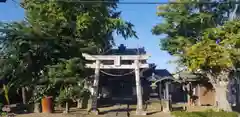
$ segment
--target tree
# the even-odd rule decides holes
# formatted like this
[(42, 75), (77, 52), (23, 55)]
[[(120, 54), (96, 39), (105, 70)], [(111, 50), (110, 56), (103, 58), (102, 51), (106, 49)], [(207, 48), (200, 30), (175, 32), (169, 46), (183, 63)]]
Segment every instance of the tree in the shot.
[[(129, 37), (136, 37), (136, 33), (132, 29), (133, 25), (131, 23), (123, 21), (120, 17), (120, 12), (116, 11), (117, 5), (117, 0), (111, 3), (90, 3), (92, 4), (78, 3), (71, 1), (66, 2), (55, 0), (48, 1), (28, 0), (24, 0), (21, 4), (25, 10), (26, 18), (24, 22), (14, 22), (1, 25), (1, 27), (5, 30), (3, 39), (1, 43), (1, 54), (3, 58), (1, 62), (11, 64), (1, 66), (1, 79), (12, 80), (19, 80), (18, 88), (21, 87), (33, 87), (33, 89), (40, 84), (46, 83), (45, 87), (38, 91), (42, 95), (52, 92), (49, 90), (54, 90), (54, 86), (58, 84), (53, 83), (51, 79), (58, 79), (49, 74), (54, 67), (61, 68), (60, 66), (68, 65), (69, 61), (77, 59), (79, 60), (77, 65), (84, 65), (86, 62), (82, 56), (83, 52), (96, 54), (104, 51), (114, 45), (114, 42), (112, 34), (116, 32), (121, 35), (126, 39)], [(84, 72), (78, 72), (78, 80), (84, 78)], [(64, 75), (66, 71), (62, 72), (61, 78), (67, 77), (65, 78), (71, 81), (71, 77)], [(69, 85), (65, 82), (62, 82), (61, 85)], [(69, 72), (76, 73), (75, 71), (67, 71)], [(72, 77), (77, 78), (77, 77), (72, 74)]]
[[(185, 64), (191, 71), (202, 70), (206, 75), (207, 76), (214, 87), (216, 92), (216, 99), (218, 103), (219, 108), (227, 111), (231, 111), (231, 107), (228, 102), (227, 97), (228, 91), (227, 86), (232, 77), (233, 77), (231, 73), (235, 68), (236, 63), (239, 63), (240, 52), (239, 49), (240, 42), (239, 38), (240, 38), (239, 34), (240, 34), (238, 27), (240, 26), (240, 22), (236, 20), (234, 21), (228, 22), (222, 26), (217, 28), (213, 28), (205, 31), (203, 36), (202, 41), (187, 48), (185, 56), (186, 60)], [(218, 39), (217, 41), (216, 43), (216, 39)]]
[[(168, 51), (172, 55), (179, 57), (178, 63), (188, 68), (190, 71), (195, 72), (202, 71), (203, 75), (207, 76), (216, 90), (216, 97), (220, 97), (219, 99), (217, 98), (219, 108), (227, 111), (231, 110), (230, 106), (226, 99), (226, 92), (222, 93), (218, 90), (225, 90), (227, 85), (222, 85), (222, 83), (225, 84), (229, 81), (229, 75), (233, 69), (236, 64), (236, 50), (237, 50), (234, 46), (231, 48), (226, 47), (227, 43), (231, 42), (230, 46), (235, 44), (233, 42), (237, 40), (237, 31), (233, 31), (234, 28), (229, 25), (229, 23), (225, 23), (229, 18), (232, 12), (235, 7), (230, 4), (220, 4), (221, 1), (217, 1), (213, 4), (209, 4), (195, 3), (199, 1), (177, 0), (177, 2), (188, 2), (188, 4), (171, 4), (159, 6), (158, 16), (165, 18), (163, 22), (155, 26), (152, 31), (154, 35), (167, 34), (166, 38), (161, 39), (160, 45), (162, 50)], [(221, 35), (229, 35), (229, 32), (235, 38), (230, 38)], [(233, 22), (237, 24), (237, 20)], [(221, 44), (218, 43), (220, 40)], [(222, 28), (221, 26), (224, 24)], [(222, 81), (221, 83), (218, 81)]]
[(69, 109), (69, 108), (68, 104), (70, 100), (75, 100), (82, 97), (83, 93), (87, 90), (84, 90), (84, 78), (81, 78), (80, 74), (84, 73), (82, 72), (84, 65), (81, 64), (81, 60), (77, 58), (74, 58), (69, 60), (64, 60), (56, 65), (52, 66), (49, 66), (48, 71), (46, 76), (50, 78), (50, 80), (54, 85), (56, 89), (60, 89), (59, 94), (57, 100), (60, 104), (64, 102), (65, 104), (66, 102), (66, 109), (64, 112), (68, 113)]
[[(159, 17), (163, 17), (165, 19), (160, 24), (155, 26), (152, 30), (153, 34), (158, 35), (163, 34), (167, 34), (167, 37), (161, 40), (161, 49), (164, 50), (168, 51), (172, 55), (176, 54), (180, 54), (184, 51), (183, 47), (187, 44), (193, 44), (197, 42), (198, 41), (200, 41), (202, 32), (206, 29), (209, 28), (215, 27), (219, 25), (223, 24), (224, 21), (228, 20), (228, 18), (225, 14), (229, 11), (229, 7), (225, 4), (220, 4), (216, 3), (210, 4), (205, 4), (195, 3), (198, 1), (182, 0), (177, 0), (177, 2), (186, 2), (189, 4), (172, 4), (162, 5), (158, 7), (158, 11), (157, 13)], [(187, 38), (189, 39), (184, 39)]]
[[(25, 0), (23, 3), (24, 8), (27, 9), (26, 12), (28, 20), (31, 24), (41, 30), (42, 33), (48, 33), (49, 36), (53, 35), (56, 36), (57, 34), (59, 39), (63, 38), (66, 41), (72, 38), (76, 38), (75, 43), (79, 43), (83, 46), (81, 46), (82, 51), (84, 47), (94, 47), (95, 52), (100, 52), (107, 48), (111, 47), (114, 43), (112, 35), (114, 31), (126, 38), (134, 36), (136, 37), (136, 33), (132, 29), (133, 25), (131, 23), (123, 21), (120, 17), (120, 12), (116, 12), (117, 4), (118, 0), (114, 0), (110, 3), (84, 3), (72, 1), (64, 2), (55, 0), (51, 1), (40, 2), (36, 0)], [(86, 42), (88, 44), (82, 44)]]

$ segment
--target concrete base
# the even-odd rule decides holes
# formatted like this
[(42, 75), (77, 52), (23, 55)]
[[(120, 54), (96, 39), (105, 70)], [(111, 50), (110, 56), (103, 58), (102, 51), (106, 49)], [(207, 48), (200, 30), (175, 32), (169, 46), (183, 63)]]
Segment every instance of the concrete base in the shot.
[(88, 114), (91, 113), (93, 113), (95, 115), (99, 115), (100, 111), (97, 109), (90, 109), (89, 111), (88, 109)]
[(171, 106), (171, 102), (168, 100), (163, 100), (162, 103), (164, 105), (162, 111), (165, 112), (170, 112), (172, 110)]
[(136, 115), (147, 115), (147, 112), (142, 110), (136, 110)]
[(68, 114), (70, 112), (66, 111), (63, 111), (64, 114)]
[(89, 100), (88, 98), (87, 109), (88, 110), (90, 111), (92, 107), (92, 99), (90, 98)]
[(168, 108), (163, 108), (163, 112), (170, 112), (170, 109)]
[(96, 115), (99, 115), (99, 111), (97, 110), (93, 110), (92, 113)]
[(187, 106), (184, 105), (183, 108), (184, 112), (185, 111), (187, 110)]
[(33, 109), (34, 113), (40, 113), (41, 112), (40, 103), (35, 103), (34, 106), (34, 111)]
[(77, 108), (80, 109), (83, 107), (83, 100), (79, 100), (81, 99), (77, 100)]

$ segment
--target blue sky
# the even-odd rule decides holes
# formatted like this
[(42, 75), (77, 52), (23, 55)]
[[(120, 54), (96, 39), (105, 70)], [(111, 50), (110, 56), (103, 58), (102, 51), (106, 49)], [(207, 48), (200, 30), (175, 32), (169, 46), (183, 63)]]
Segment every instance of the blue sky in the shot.
[[(166, 52), (160, 50), (159, 44), (160, 38), (164, 37), (162, 36), (156, 36), (152, 35), (151, 31), (152, 27), (158, 23), (159, 23), (163, 20), (161, 18), (157, 17), (156, 13), (157, 9), (157, 5), (149, 4), (142, 5), (138, 4), (135, 5), (131, 4), (120, 4), (118, 9), (122, 11), (122, 18), (128, 21), (129, 21), (135, 25), (135, 29), (139, 38), (140, 39), (131, 39), (125, 40), (121, 38), (123, 37), (117, 36), (115, 37), (117, 45), (121, 44), (125, 44), (127, 47), (131, 48), (140, 47), (144, 47), (148, 53), (152, 56), (149, 60), (150, 63), (155, 63), (159, 66), (157, 67), (163, 69), (167, 69), (171, 72), (175, 72), (175, 65), (171, 64), (168, 63), (169, 60), (175, 59)], [(0, 3), (0, 21), (15, 21), (22, 20), (24, 16), (24, 12), (17, 3), (12, 1), (13, 0), (8, 0), (8, 2), (6, 3)], [(146, 2), (146, 0), (124, 0), (127, 2), (127, 1), (136, 2)], [(168, 0), (159, 0), (157, 2), (165, 2)], [(157, 1), (155, 0), (147, 0), (149, 2), (155, 2)]]

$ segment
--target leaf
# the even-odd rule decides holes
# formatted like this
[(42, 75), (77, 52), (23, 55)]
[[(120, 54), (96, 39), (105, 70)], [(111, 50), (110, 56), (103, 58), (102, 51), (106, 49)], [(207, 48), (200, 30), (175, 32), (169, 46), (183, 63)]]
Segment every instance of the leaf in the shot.
[(221, 1), (214, 1), (217, 3), (211, 4), (203, 4), (195, 3), (198, 1), (184, 0), (176, 1), (182, 3), (187, 2), (190, 4), (173, 4), (159, 5), (157, 15), (162, 18), (161, 21), (153, 27), (152, 32), (155, 35), (161, 35), (163, 34), (167, 36), (160, 40), (160, 48), (165, 51), (174, 56), (177, 56), (179, 65), (186, 67), (190, 70), (194, 72), (200, 70), (206, 73), (212, 73), (216, 76), (222, 72), (228, 71), (234, 67), (236, 67), (240, 60), (236, 58), (239, 57), (239, 47), (237, 47), (239, 44), (240, 29), (239, 31), (240, 22), (238, 20), (228, 21), (228, 17), (226, 14), (230, 12), (235, 8), (230, 5), (226, 4), (220, 4)]

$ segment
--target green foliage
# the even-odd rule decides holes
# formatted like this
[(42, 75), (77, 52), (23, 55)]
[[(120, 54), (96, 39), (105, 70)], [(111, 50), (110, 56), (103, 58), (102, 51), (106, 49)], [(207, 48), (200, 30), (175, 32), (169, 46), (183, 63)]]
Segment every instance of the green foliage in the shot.
[[(231, 4), (220, 4), (221, 1), (216, 1), (212, 4), (199, 4), (195, 2), (200, 2), (202, 1), (181, 0), (177, 0), (177, 2), (190, 2), (190, 4), (174, 4), (160, 5), (158, 9), (158, 16), (164, 18), (164, 21), (157, 25), (152, 29), (153, 34), (157, 35), (166, 34), (166, 38), (161, 39), (161, 44), (160, 42), (161, 49), (166, 51), (173, 55), (177, 56), (179, 59), (177, 60), (178, 64), (187, 67), (191, 71), (195, 72), (197, 70), (207, 71), (209, 73), (214, 73), (211, 75), (218, 75), (220, 72), (230, 70), (238, 63), (239, 59), (239, 40), (238, 28), (239, 22), (238, 20), (227, 22), (231, 13), (235, 7)], [(216, 43), (217, 40), (220, 43)]]
[[(86, 62), (82, 56), (83, 52), (92, 54), (96, 54), (105, 51), (114, 45), (113, 34), (114, 33), (121, 35), (126, 39), (130, 37), (137, 37), (132, 24), (120, 18), (120, 12), (116, 10), (118, 1), (107, 4), (99, 3), (87, 4), (72, 2), (70, 1), (66, 2), (55, 0), (48, 1), (30, 0), (24, 0), (21, 4), (25, 10), (26, 18), (23, 22), (2, 23), (0, 27), (5, 30), (3, 33), (5, 37), (1, 40), (0, 79), (6, 81), (5, 84), (11, 83), (15, 87), (9, 87), (17, 89), (23, 87), (28, 87), (33, 90), (35, 93), (32, 100), (37, 101), (42, 97), (46, 95), (52, 95), (55, 97), (60, 97), (72, 99), (81, 98), (85, 90), (83, 87), (84, 78), (89, 75), (84, 67), (85, 63)], [(65, 90), (71, 88), (71, 90)]]
[(235, 112), (216, 112), (212, 111), (200, 112), (189, 112), (175, 111), (177, 112), (172, 112), (171, 114), (176, 117), (238, 117), (238, 114)]
[(63, 102), (67, 102), (71, 100), (76, 101), (78, 99), (82, 99), (84, 95), (85, 94), (89, 91), (80, 87), (82, 86), (75, 86), (69, 85), (71, 86), (66, 86), (60, 89), (59, 94), (56, 98), (56, 101), (60, 104), (65, 103)]
[(10, 104), (8, 93), (9, 91), (9, 87), (4, 84), (3, 85), (4, 96), (7, 102), (7, 104)]
[(70, 100), (75, 100), (81, 98), (82, 98), (83, 93), (87, 92), (86, 91), (86, 89), (84, 89), (84, 83), (85, 79), (83, 78), (81, 78), (80, 74), (84, 72), (82, 71), (84, 66), (82, 64), (82, 60), (81, 60), (78, 58), (72, 58), (74, 59), (66, 60), (62, 60), (62, 62), (57, 63), (59, 64), (53, 65), (48, 67), (47, 74), (46, 76), (49, 78), (50, 82), (59, 88), (60, 88), (59, 94), (57, 98), (57, 101), (60, 103)]
[(55, 89), (54, 85), (49, 83), (44, 84), (46, 85), (39, 85), (34, 87), (34, 93), (29, 101), (29, 103), (37, 103), (41, 102), (41, 99), (46, 96), (53, 95), (53, 93), (51, 92), (56, 91), (53, 89)]
[(222, 70), (229, 68), (231, 68), (233, 65), (229, 51), (225, 48), (215, 43), (215, 41), (209, 40), (205, 40), (207, 41), (202, 41), (196, 44), (195, 44), (188, 49), (185, 55), (186, 59), (186, 65), (191, 71), (195, 71), (199, 69), (207, 70), (211, 69), (216, 72), (220, 72), (222, 68)]
[[(116, 11), (118, 1), (113, 2), (108, 4), (100, 3), (85, 4), (81, 3), (71, 2), (72, 0), (65, 2), (55, 0), (49, 1), (40, 2), (37, 0), (25, 0), (23, 4), (24, 8), (27, 9), (27, 15), (28, 21), (44, 34), (56, 37), (56, 36), (61, 39), (62, 38), (67, 41), (72, 38), (76, 38), (75, 43), (81, 43), (81, 48), (86, 48), (93, 47), (89, 50), (95, 50), (95, 52), (101, 51), (98, 49), (104, 49), (114, 44), (112, 34), (115, 30), (119, 34), (126, 38), (134, 36), (136, 37), (136, 33), (132, 29), (133, 25), (131, 23), (123, 21), (120, 17), (120, 12)], [(79, 47), (74, 49), (80, 49)]]
[[(161, 39), (161, 49), (168, 51), (171, 54), (180, 54), (184, 52), (184, 48), (183, 48), (185, 45), (194, 44), (200, 40), (201, 40), (201, 35), (204, 30), (210, 28), (215, 27), (220, 24), (221, 24), (225, 21), (226, 21), (225, 13), (229, 11), (226, 10), (231, 7), (225, 4), (218, 4), (217, 2), (213, 4), (199, 4), (195, 2), (199, 2), (196, 0), (178, 0), (175, 2), (187, 2), (190, 4), (175, 4), (159, 5), (157, 15), (164, 18), (164, 21), (154, 27), (153, 26), (152, 32), (156, 35), (167, 34), (166, 38)], [(213, 2), (215, 1), (210, 1)]]
[[(204, 31), (203, 35), (202, 40), (195, 44), (191, 46), (190, 46), (186, 49), (187, 51), (184, 55), (185, 58), (186, 56), (186, 64), (184, 64), (190, 68), (188, 69), (194, 70), (192, 71), (199, 69), (206, 70), (210, 70), (216, 73), (229, 69), (232, 69), (235, 65), (235, 64), (239, 62), (240, 53), (239, 49), (240, 37), (240, 31), (238, 27), (240, 23), (237, 20), (235, 21), (226, 22), (223, 26), (215, 28), (207, 29), (209, 30)], [(219, 40), (219, 44), (215, 42)]]
[(60, 92), (57, 99), (58, 103), (60, 103), (60, 104), (64, 102), (67, 102), (72, 99), (70, 98), (74, 95), (72, 94), (73, 90), (73, 87), (65, 87), (61, 89), (60, 88)]
[(80, 74), (84, 68), (84, 60), (82, 60), (78, 58), (74, 58), (67, 60), (63, 60), (55, 65), (48, 66), (46, 75), (45, 76), (49, 77), (51, 82), (54, 84), (61, 83), (65, 84), (70, 83), (77, 83), (77, 81), (82, 80), (84, 79), (82, 78), (80, 78)]
[(7, 112), (1, 112), (0, 116), (1, 115), (2, 116), (7, 116), (8, 115)]

